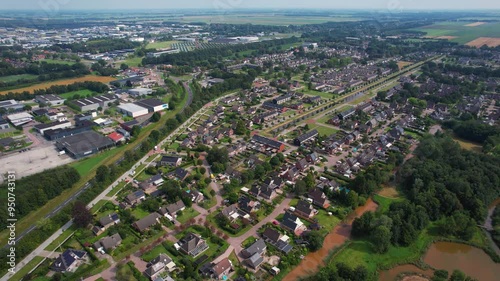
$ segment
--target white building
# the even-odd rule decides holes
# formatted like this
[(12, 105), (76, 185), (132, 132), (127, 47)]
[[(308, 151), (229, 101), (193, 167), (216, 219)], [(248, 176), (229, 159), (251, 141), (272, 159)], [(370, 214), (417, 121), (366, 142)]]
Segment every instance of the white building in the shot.
[(7, 116), (7, 119), (15, 126), (19, 126), (30, 122), (34, 120), (33, 116), (31, 114), (24, 112), (21, 113), (13, 114)]
[(128, 91), (129, 95), (130, 95), (134, 97), (149, 95), (151, 95), (153, 92), (153, 90), (148, 88), (133, 88), (135, 89), (131, 89)]
[(131, 103), (126, 103), (128, 104), (123, 104), (118, 106), (118, 109), (124, 114), (125, 114), (134, 118), (148, 114), (148, 109), (138, 105)]

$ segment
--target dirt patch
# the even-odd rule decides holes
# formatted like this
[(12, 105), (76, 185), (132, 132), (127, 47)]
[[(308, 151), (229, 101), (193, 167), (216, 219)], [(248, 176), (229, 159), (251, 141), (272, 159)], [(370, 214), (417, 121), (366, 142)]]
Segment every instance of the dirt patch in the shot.
[(486, 23), (487, 22), (474, 22), (476, 23), (472, 23), (464, 25), (464, 26), (469, 27), (474, 27), (482, 25)]
[(397, 64), (400, 70), (407, 66), (413, 64), (410, 62), (402, 61), (398, 61)]
[(316, 124), (316, 120), (314, 119), (310, 119), (306, 121), (306, 124)]
[(495, 47), (500, 46), (500, 38), (488, 37), (481, 37), (467, 43), (465, 44), (468, 46), (470, 46), (478, 48), (483, 47), (481, 46), (486, 45), (489, 47)]
[(74, 78), (55, 81), (41, 83), (27, 87), (5, 91), (1, 91), (0, 94), (1, 95), (11, 92), (17, 93), (27, 91), (31, 93), (36, 90), (41, 89), (45, 89), (55, 85), (67, 85), (72, 84), (76, 82), (81, 82), (90, 81), (106, 83), (116, 80), (116, 78), (104, 76), (86, 75), (86, 76)]
[(399, 198), (399, 193), (396, 189), (395, 187), (388, 186), (384, 186), (384, 188), (379, 191), (378, 194), (379, 195), (383, 197), (390, 198), (392, 199)]
[(429, 279), (421, 276), (414, 275), (412, 276), (406, 276), (401, 279), (401, 281), (429, 281)]

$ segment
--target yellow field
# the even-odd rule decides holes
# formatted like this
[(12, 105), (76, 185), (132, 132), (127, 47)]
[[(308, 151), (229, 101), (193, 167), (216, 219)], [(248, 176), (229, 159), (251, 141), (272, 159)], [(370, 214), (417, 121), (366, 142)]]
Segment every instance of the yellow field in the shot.
[(404, 67), (413, 64), (410, 62), (402, 61), (398, 61), (397, 63), (400, 70), (404, 68)]
[(481, 37), (467, 43), (465, 44), (468, 46), (470, 46), (478, 48), (483, 47), (481, 46), (486, 45), (489, 47), (495, 47), (500, 46), (500, 38), (485, 37)]
[(16, 89), (4, 91), (0, 91), (0, 95), (6, 94), (10, 92), (14, 92), (14, 93), (27, 91), (32, 93), (35, 90), (41, 89), (45, 89), (55, 85), (67, 85), (72, 84), (76, 82), (81, 82), (90, 81), (106, 83), (116, 80), (116, 78), (104, 76), (86, 75), (86, 76), (68, 79), (54, 81), (46, 82), (41, 83), (27, 87)]
[(485, 24), (485, 22), (474, 22), (476, 23), (472, 23), (464, 25), (465, 26), (470, 27), (474, 27), (479, 26)]

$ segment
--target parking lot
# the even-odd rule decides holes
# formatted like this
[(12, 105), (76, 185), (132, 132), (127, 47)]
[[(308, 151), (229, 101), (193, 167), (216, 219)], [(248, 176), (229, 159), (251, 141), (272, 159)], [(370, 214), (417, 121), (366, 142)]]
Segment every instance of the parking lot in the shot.
[[(66, 155), (59, 156), (59, 153), (52, 143), (46, 142), (23, 152), (17, 152), (1, 158), (2, 165), (0, 167), (0, 172), (2, 175), (9, 171), (16, 171), (16, 178), (19, 178), (34, 174), (42, 171), (66, 164), (71, 163), (73, 159)], [(0, 177), (0, 181), (3, 181), (3, 177)]]

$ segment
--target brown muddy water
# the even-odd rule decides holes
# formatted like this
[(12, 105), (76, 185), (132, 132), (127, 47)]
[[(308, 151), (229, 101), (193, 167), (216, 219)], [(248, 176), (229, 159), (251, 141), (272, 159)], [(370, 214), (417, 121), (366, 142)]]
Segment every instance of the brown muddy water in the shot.
[(401, 265), (385, 271), (382, 271), (379, 276), (379, 281), (394, 281), (400, 273), (415, 273), (422, 274), (426, 276), (431, 277), (433, 274), (433, 270), (429, 269), (427, 270), (423, 270), (414, 265), (410, 264), (404, 264), (406, 265)]
[(448, 242), (438, 242), (431, 245), (424, 257), (424, 262), (437, 269), (443, 269), (451, 272), (456, 269), (459, 269), (468, 275), (480, 281), (489, 281), (500, 280), (500, 264), (495, 263), (482, 249), (463, 244)]
[(322, 248), (305, 256), (301, 263), (284, 278), (283, 281), (292, 281), (309, 276), (317, 272), (320, 266), (324, 265), (324, 259), (328, 256), (329, 252), (335, 248), (340, 246), (348, 240), (350, 236), (353, 220), (368, 211), (375, 211), (378, 206), (375, 202), (370, 199), (368, 199), (365, 205), (357, 208), (354, 212), (347, 217), (346, 222), (338, 225), (326, 236)]

